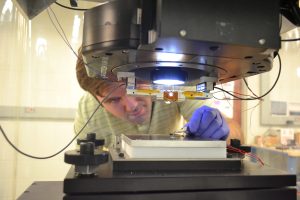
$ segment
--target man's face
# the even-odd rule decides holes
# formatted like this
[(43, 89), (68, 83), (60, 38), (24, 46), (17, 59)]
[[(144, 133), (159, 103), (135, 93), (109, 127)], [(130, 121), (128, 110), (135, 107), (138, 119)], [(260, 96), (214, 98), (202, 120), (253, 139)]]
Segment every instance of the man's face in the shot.
[(99, 97), (97, 94), (97, 99), (101, 102), (109, 93), (109, 95), (103, 103), (104, 108), (113, 115), (118, 118), (123, 119), (135, 124), (142, 124), (150, 121), (152, 105), (151, 97), (133, 96), (127, 95), (126, 92), (125, 85), (119, 86), (123, 83), (113, 83), (110, 87), (105, 90)]

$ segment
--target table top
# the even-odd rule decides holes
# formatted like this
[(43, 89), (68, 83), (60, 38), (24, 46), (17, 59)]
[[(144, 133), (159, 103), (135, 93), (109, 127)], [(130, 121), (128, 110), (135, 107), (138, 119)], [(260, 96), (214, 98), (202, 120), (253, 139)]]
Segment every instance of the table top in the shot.
[(265, 150), (269, 150), (281, 153), (285, 153), (289, 156), (294, 157), (300, 157), (300, 149), (277, 149), (274, 147), (264, 147), (253, 145), (254, 148), (257, 148)]
[(44, 181), (40, 182), (35, 182), (27, 188), (24, 192), (17, 200), (42, 200), (40, 199), (47, 200), (62, 200), (64, 195), (63, 190), (63, 181)]
[[(38, 181), (40, 182), (35, 182), (27, 188), (24, 192), (17, 200), (42, 200), (40, 199), (47, 200), (62, 200), (64, 195), (63, 190), (63, 181)], [(298, 194), (297, 196), (297, 200), (300, 200), (300, 196)]]

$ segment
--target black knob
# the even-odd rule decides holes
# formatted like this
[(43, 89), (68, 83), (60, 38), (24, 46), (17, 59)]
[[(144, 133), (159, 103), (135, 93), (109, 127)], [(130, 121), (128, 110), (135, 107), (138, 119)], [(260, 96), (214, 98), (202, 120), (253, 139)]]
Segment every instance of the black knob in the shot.
[(91, 141), (95, 141), (96, 139), (96, 133), (88, 133), (86, 139), (86, 140)]
[(72, 150), (65, 152), (65, 156), (64, 159), (66, 163), (80, 166), (93, 165), (98, 165), (104, 163), (106, 163), (108, 160), (108, 152), (106, 152), (101, 149), (95, 149), (95, 144), (92, 142), (83, 142), (85, 143), (80, 143), (80, 151), (74, 150)]
[(85, 143), (80, 143), (80, 154), (83, 155), (94, 155), (94, 152), (95, 146), (93, 142), (89, 142)]
[(95, 145), (95, 147), (102, 146), (105, 144), (105, 140), (103, 139), (96, 139), (96, 133), (88, 133), (85, 139), (77, 139), (77, 144), (80, 145), (82, 143), (93, 142)]

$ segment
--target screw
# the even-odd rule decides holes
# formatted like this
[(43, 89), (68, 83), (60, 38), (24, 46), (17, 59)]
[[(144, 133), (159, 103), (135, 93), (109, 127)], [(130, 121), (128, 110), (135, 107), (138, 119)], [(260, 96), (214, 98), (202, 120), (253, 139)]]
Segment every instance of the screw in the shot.
[(258, 41), (260, 45), (264, 45), (266, 42), (266, 40), (265, 39), (261, 39)]
[(187, 33), (186, 30), (182, 29), (182, 31), (181, 29), (179, 33), (181, 37), (185, 37)]

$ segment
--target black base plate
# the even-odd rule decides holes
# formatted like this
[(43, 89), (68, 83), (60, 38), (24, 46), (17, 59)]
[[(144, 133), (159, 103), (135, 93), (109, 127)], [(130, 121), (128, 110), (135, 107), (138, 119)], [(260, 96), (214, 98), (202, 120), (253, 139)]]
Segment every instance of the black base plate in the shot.
[(237, 171), (208, 170), (189, 170), (159, 171), (154, 169), (147, 171), (113, 171), (113, 161), (104, 164), (99, 167), (95, 176), (76, 176), (72, 166), (64, 181), (64, 186), (65, 200), (79, 200), (83, 199), (87, 200), (91, 200), (99, 198), (104, 199), (135, 199), (140, 200), (157, 198), (155, 200), (172, 198), (173, 199), (200, 199), (216, 199), (232, 199), (233, 196), (238, 199), (259, 199), (263, 200), (270, 199), (283, 199), (296, 200), (296, 191), (295, 187), (289, 187), (296, 185), (296, 175), (292, 175), (279, 170), (264, 166), (262, 167), (257, 164), (243, 161), (241, 170)]

